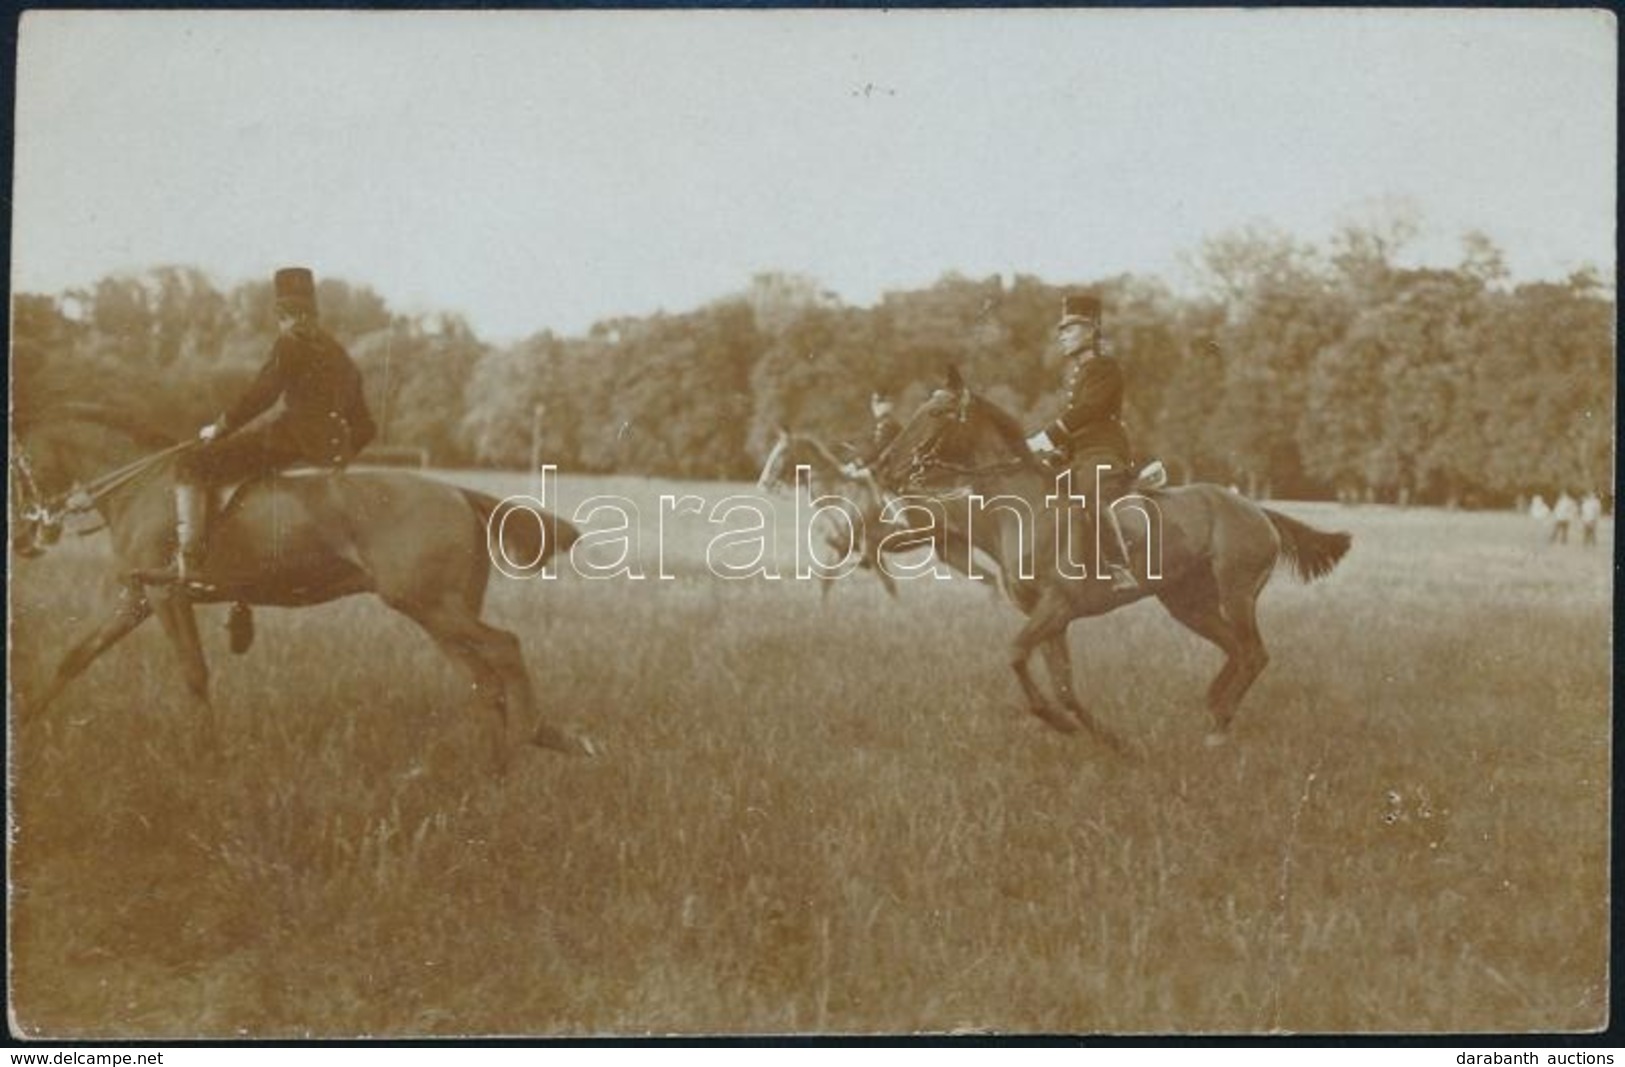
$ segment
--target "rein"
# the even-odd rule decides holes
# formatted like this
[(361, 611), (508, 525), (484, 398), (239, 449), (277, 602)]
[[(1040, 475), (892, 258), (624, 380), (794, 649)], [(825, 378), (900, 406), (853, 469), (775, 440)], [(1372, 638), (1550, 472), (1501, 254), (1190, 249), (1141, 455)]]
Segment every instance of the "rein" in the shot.
[(140, 458), (74, 487), (65, 493), (42, 499), (26, 456), (19, 443), (13, 441), (13, 461), (30, 502), (25, 517), (46, 525), (55, 525), (65, 516), (93, 510), (100, 500), (144, 474), (161, 461), (197, 446), (199, 441), (186, 440)]
[(935, 468), (957, 475), (975, 477), (1008, 473), (1023, 469), (1027, 466), (1028, 460), (1023, 457), (1013, 457), (1006, 460), (975, 466), (969, 466), (942, 461), (935, 461)]
[(67, 494), (68, 503), (73, 503), (75, 512), (82, 512), (121, 486), (126, 486), (161, 461), (198, 445), (194, 440), (185, 440), (126, 464), (115, 471), (93, 477), (87, 486), (81, 486)]
[(963, 478), (978, 478), (1010, 473), (1025, 469), (1030, 461), (1028, 457), (1018, 456), (983, 464), (973, 465), (960, 464), (940, 459), (936, 455), (938, 440), (932, 440), (929, 447), (917, 451), (909, 458), (908, 483), (915, 488), (928, 472), (939, 471)]

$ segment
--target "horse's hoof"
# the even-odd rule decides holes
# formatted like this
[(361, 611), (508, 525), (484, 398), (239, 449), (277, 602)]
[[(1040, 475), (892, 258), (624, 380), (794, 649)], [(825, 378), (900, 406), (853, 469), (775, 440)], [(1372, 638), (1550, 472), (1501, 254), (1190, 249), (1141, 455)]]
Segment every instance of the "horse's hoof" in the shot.
[(1059, 732), (1066, 734), (1072, 734), (1078, 731), (1080, 725), (1068, 717), (1057, 714), (1047, 708), (1033, 708), (1033, 713), (1049, 726)]
[(569, 755), (599, 756), (601, 750), (594, 742), (583, 736), (572, 736), (561, 732), (551, 727), (544, 727), (537, 730), (531, 737), (531, 743), (536, 746)]
[(1134, 755), (1133, 751), (1127, 742), (1113, 733), (1102, 730), (1098, 734), (1099, 738), (1108, 750), (1115, 754), (1125, 756)]

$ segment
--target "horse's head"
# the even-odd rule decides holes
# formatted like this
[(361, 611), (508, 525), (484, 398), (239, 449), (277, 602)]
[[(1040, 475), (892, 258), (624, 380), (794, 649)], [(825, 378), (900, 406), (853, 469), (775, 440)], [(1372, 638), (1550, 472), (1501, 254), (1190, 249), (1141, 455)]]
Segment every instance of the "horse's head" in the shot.
[(12, 549), (19, 557), (30, 558), (41, 554), (60, 538), (62, 527), (62, 514), (53, 511), (39, 488), (27, 455), (16, 436), (12, 435), (10, 441), (8, 498)]
[[(29, 431), (9, 433), (9, 506), (12, 550), (25, 557), (37, 556), (60, 538), (65, 525), (83, 535), (97, 528), (95, 520), (75, 521), (99, 510), (105, 522), (107, 504), (152, 487), (154, 477), (170, 470), (172, 454), (192, 443), (179, 444), (134, 418), (95, 404), (62, 403), (34, 416)], [(169, 512), (168, 492), (153, 505)], [(24, 445), (22, 436), (27, 436), (34, 450)], [(141, 453), (156, 444), (161, 451)]]
[(896, 491), (937, 490), (962, 484), (965, 471), (987, 458), (984, 403), (963, 381), (955, 368), (950, 368), (944, 385), (934, 391), (914, 413), (876, 463), (876, 475), (884, 485)]

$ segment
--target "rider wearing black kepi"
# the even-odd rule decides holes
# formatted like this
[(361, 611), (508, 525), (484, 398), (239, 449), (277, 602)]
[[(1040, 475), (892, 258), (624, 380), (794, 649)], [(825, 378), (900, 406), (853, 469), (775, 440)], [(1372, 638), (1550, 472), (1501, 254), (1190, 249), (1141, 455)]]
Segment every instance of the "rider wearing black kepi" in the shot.
[[(313, 272), (300, 266), (275, 271), (274, 290), (278, 337), (259, 375), (235, 404), (197, 434), (203, 444), (183, 455), (176, 465), (177, 549), (175, 578), (184, 582), (196, 577), (201, 568), (209, 489), (215, 486), (239, 482), (302, 463), (331, 468), (342, 468), (375, 436), (375, 426), (364, 401), (360, 371), (341, 344), (319, 327)], [(270, 408), (280, 397), (284, 409), (270, 422), (239, 433), (246, 424)]]
[(1100, 476), (1102, 500), (1093, 502), (1112, 534), (1100, 548), (1115, 590), (1132, 590), (1139, 585), (1128, 565), (1128, 553), (1118, 521), (1109, 505), (1128, 487), (1130, 445), (1121, 420), (1125, 377), (1121, 364), (1104, 350), (1101, 331), (1101, 303), (1095, 295), (1086, 293), (1065, 298), (1056, 331), (1060, 350), (1065, 361), (1063, 376), (1068, 395), (1067, 407), (1059, 417), (1028, 438), (1028, 447), (1037, 454), (1061, 453), (1073, 475), (1074, 492), (1090, 492), (1096, 484), (1096, 467), (1108, 467)]

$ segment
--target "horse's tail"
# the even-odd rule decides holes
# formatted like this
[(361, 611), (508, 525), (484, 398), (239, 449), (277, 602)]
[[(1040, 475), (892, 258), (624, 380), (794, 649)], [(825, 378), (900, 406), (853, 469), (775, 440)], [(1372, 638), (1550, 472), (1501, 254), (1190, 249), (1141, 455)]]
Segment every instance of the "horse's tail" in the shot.
[(1351, 547), (1352, 536), (1345, 532), (1325, 532), (1267, 508), (1261, 508), (1276, 530), (1280, 538), (1283, 555), (1299, 579), (1306, 582), (1322, 577), (1331, 572)]
[[(526, 569), (541, 568), (560, 551), (568, 552), (582, 535), (573, 524), (549, 511), (528, 506), (524, 509), (540, 518), (540, 523), (525, 521), (503, 522), (501, 528), (503, 545), (512, 560), (524, 561)], [(487, 529), (503, 502), (487, 494), (462, 488), (463, 495), (475, 512), (482, 526)]]

